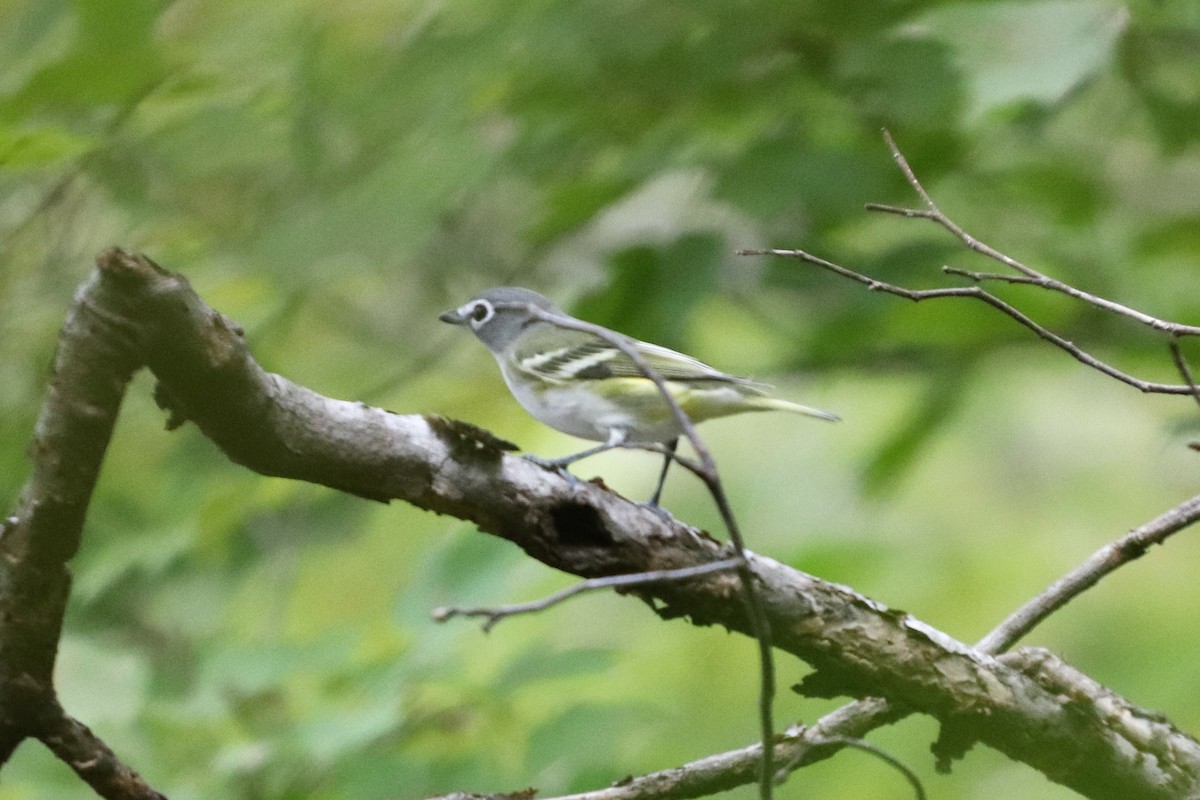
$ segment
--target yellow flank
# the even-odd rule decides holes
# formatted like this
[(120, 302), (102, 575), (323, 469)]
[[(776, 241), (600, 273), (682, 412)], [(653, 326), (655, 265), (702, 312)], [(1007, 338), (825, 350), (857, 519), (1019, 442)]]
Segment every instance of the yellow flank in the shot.
[[(835, 415), (787, 401), (763, 395), (757, 386), (735, 384), (726, 382), (683, 382), (667, 380), (666, 388), (689, 418), (696, 422), (745, 412), (779, 410), (832, 420), (838, 419)], [(607, 378), (595, 385), (596, 392), (608, 400), (626, 409), (644, 422), (653, 425), (670, 418), (670, 409), (662, 400), (659, 390), (652, 381), (640, 377)]]

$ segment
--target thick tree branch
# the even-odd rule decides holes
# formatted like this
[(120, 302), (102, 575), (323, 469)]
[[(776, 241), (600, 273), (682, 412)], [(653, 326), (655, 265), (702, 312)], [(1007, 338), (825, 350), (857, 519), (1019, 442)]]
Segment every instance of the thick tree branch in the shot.
[[(116, 763), (111, 753), (96, 740), (64, 736), (61, 712), (53, 691), (52, 675), (70, 583), (66, 562), (78, 549), (86, 511), (128, 380), (139, 365), (130, 302), (136, 302), (119, 276), (96, 273), (79, 291), (61, 331), (52, 374), (29, 450), (34, 467), (13, 513), (0, 524), (0, 762), (6, 761), (23, 738), (36, 735), (52, 747), (58, 740), (77, 742), (75, 763), (91, 761), (127, 774), (133, 773)], [(106, 797), (146, 797), (140, 793), (123, 794), (118, 786), (108, 784)]]
[[(979, 641), (975, 648), (984, 653), (998, 654), (1007, 650), (1044, 619), (1115, 570), (1141, 557), (1151, 545), (1163, 543), (1166, 539), (1200, 520), (1200, 496), (1190, 499), (1110, 543), (1016, 611)], [(609, 788), (553, 799), (557, 800), (681, 800), (709, 795), (753, 780), (753, 768), (761, 760), (761, 744), (754, 744), (740, 749), (710, 756), (685, 765), (627, 780)], [(832, 756), (838, 745), (824, 745), (837, 737), (861, 738), (871, 731), (909, 716), (910, 710), (877, 697), (855, 701), (827, 714), (811, 726), (796, 727), (780, 738), (775, 750), (775, 760), (791, 770)], [(1057, 662), (1046, 651), (1024, 650), (1013, 656), (1040, 669)], [(1061, 686), (1089, 680), (1063, 667), (1058, 681)], [(1108, 693), (1097, 685), (1092, 693), (1101, 697)]]
[(126, 800), (167, 800), (164, 796), (147, 785), (140, 775), (122, 763), (108, 747), (86, 726), (65, 714), (55, 701), (45, 707), (50, 715), (37, 735), (54, 754), (70, 767), (102, 797)]

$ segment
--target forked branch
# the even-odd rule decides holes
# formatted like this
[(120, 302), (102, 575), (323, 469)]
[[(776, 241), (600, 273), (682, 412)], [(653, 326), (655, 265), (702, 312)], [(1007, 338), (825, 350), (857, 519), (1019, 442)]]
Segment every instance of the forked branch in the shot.
[[(1015, 274), (970, 271), (948, 266), (942, 268), (946, 274), (967, 278), (973, 285), (917, 290), (886, 282), (800, 249), (743, 249), (736, 252), (740, 255), (772, 255), (795, 258), (865, 285), (870, 290), (884, 292), (916, 302), (934, 299), (958, 297), (973, 298), (994, 308), (1085, 365), (1145, 393), (1191, 395), (1200, 398), (1178, 351), (1178, 338), (1200, 335), (1200, 327), (1164, 320), (1128, 306), (1077, 288), (1049, 276), (975, 238), (952, 219), (936, 204), (887, 130), (882, 133), (892, 156), (906, 179), (923, 203), (921, 208), (913, 208), (868, 202), (866, 209), (914, 219), (930, 220), (950, 233), (970, 250), (993, 260), (1012, 270)], [(982, 287), (988, 281), (1032, 286), (1066, 295), (1076, 300), (1133, 320), (1154, 330), (1170, 334), (1173, 357), (1187, 384), (1169, 384), (1145, 380), (1121, 370), (1089, 353), (1071, 341), (1036, 322), (1026, 314)]]

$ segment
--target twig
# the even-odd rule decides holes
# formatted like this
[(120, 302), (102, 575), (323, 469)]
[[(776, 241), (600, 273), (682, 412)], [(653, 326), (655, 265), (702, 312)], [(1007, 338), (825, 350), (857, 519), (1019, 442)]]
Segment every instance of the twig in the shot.
[(603, 589), (630, 587), (662, 582), (684, 580), (712, 573), (738, 568), (744, 564), (744, 559), (737, 557), (695, 566), (668, 570), (660, 570), (587, 579), (541, 599), (523, 603), (492, 607), (439, 607), (432, 612), (433, 619), (440, 623), (457, 616), (481, 616), (487, 618), (482, 629), (487, 632), (503, 619), (525, 613), (539, 612), (581, 593)]
[[(1079, 289), (1052, 278), (978, 240), (950, 218), (937, 206), (888, 131), (884, 130), (883, 136), (891, 154), (905, 178), (923, 203), (922, 209), (875, 203), (866, 204), (868, 210), (898, 215), (906, 218), (931, 220), (953, 235), (970, 250), (1000, 263), (1014, 271), (1015, 275), (971, 271), (949, 266), (943, 267), (944, 273), (967, 278), (977, 285), (923, 290), (912, 290), (879, 280), (798, 249), (747, 249), (737, 251), (739, 255), (776, 255), (797, 258), (865, 285), (872, 291), (881, 291), (914, 301), (946, 297), (970, 297), (983, 302), (1009, 316), (1044, 340), (1064, 351), (1085, 365), (1145, 393), (1191, 395), (1200, 403), (1200, 393), (1191, 379), (1187, 385), (1167, 384), (1142, 380), (1094, 357), (1072, 342), (1040, 325), (1011, 305), (983, 289), (979, 284), (990, 281), (1029, 285), (1061, 293), (1092, 306), (1132, 319), (1155, 330), (1171, 333), (1173, 339), (1200, 335), (1200, 327), (1167, 321), (1122, 304)], [(1171, 344), (1177, 366), (1187, 379), (1188, 374), (1177, 345)]]
[(1178, 335), (1200, 335), (1200, 327), (1165, 321), (1119, 303), (1080, 290), (1046, 275), (978, 240), (947, 216), (935, 203), (896, 144), (889, 131), (884, 128), (882, 135), (891, 154), (907, 181), (923, 202), (925, 209), (911, 209), (884, 204), (870, 203), (865, 207), (869, 210), (900, 215), (909, 218), (929, 219), (944, 228), (963, 243), (968, 249), (998, 262), (1023, 275), (1027, 280), (1012, 280), (997, 275), (950, 270), (955, 274), (960, 274), (975, 280), (1007, 280), (1014, 283), (1028, 283), (1062, 293), (1100, 308), (1128, 317), (1157, 330), (1168, 331)]
[(1145, 393), (1173, 394), (1178, 395), (1192, 394), (1191, 386), (1143, 381), (1096, 358), (1070, 341), (1039, 324), (1010, 304), (978, 286), (951, 287), (925, 290), (913, 290), (875, 279), (864, 274), (798, 249), (772, 249), (743, 249), (735, 252), (739, 255), (772, 255), (796, 258), (863, 284), (873, 291), (880, 291), (916, 302), (947, 297), (970, 297), (985, 303), (1010, 317), (1042, 339), (1066, 352), (1083, 364)]
[[(742, 748), (712, 755), (676, 767), (625, 779), (609, 787), (548, 799), (553, 800), (690, 800), (713, 795), (754, 781), (762, 758), (762, 744), (758, 742)], [(844, 746), (834, 739), (847, 734), (851, 738), (904, 716), (878, 697), (851, 703), (826, 715), (811, 726), (791, 728), (777, 739), (774, 758), (790, 770), (828, 758)]]
[(1180, 337), (1177, 333), (1171, 336), (1168, 345), (1175, 365), (1189, 387), (1192, 396), (1200, 405), (1200, 390), (1195, 381), (1191, 369), (1183, 355), (1179, 341)]
[(817, 748), (832, 746), (857, 749), (877, 757), (900, 772), (913, 788), (917, 800), (926, 800), (926, 795), (922, 783), (915, 773), (899, 760), (882, 749), (868, 743), (861, 739), (842, 736), (836, 736), (820, 739), (811, 746)]
[(1120, 567), (1142, 556), (1151, 545), (1160, 544), (1168, 537), (1200, 520), (1200, 494), (1175, 507), (1098, 550), (1088, 559), (1017, 610), (980, 641), (976, 646), (979, 650), (994, 654), (1006, 650), (1052, 613)]
[[(528, 303), (526, 309), (536, 317), (559, 326), (595, 335), (618, 349), (632, 360), (642, 374), (653, 382), (700, 460), (700, 469), (694, 471), (705, 484), (723, 520), (736, 556), (740, 561), (737, 571), (742, 587), (751, 629), (757, 643), (760, 666), (759, 718), (761, 738), (764, 743), (774, 740), (773, 704), (775, 689), (775, 671), (770, 627), (765, 610), (754, 583), (754, 574), (747, 561), (744, 540), (722, 484), (716, 463), (708, 447), (699, 435), (693, 422), (671, 393), (665, 381), (636, 350), (628, 339), (605, 328), (585, 321), (552, 313)], [(773, 748), (763, 747), (759, 792), (761, 800), (772, 800), (774, 775)]]
[(1167, 331), (1177, 335), (1200, 336), (1200, 327), (1163, 320), (1130, 307), (1084, 291), (1052, 278), (980, 241), (966, 231), (943, 212), (933, 200), (896, 144), (889, 131), (885, 129), (882, 134), (891, 154), (907, 181), (924, 203), (924, 209), (913, 209), (886, 204), (867, 203), (867, 210), (899, 215), (908, 218), (928, 219), (942, 227), (958, 239), (970, 250), (1000, 263), (1019, 273), (1022, 277), (1009, 276), (992, 273), (981, 273), (944, 267), (946, 272), (969, 278), (977, 283), (989, 280), (999, 280), (1011, 283), (1025, 283), (1061, 293), (1095, 306), (1135, 320), (1156, 330)]
[(1176, 336), (1191, 336), (1200, 335), (1200, 327), (1163, 320), (1132, 308), (1082, 290), (1026, 268), (1031, 273), (1017, 276), (994, 273), (973, 271), (944, 265), (943, 272), (967, 278), (976, 283), (991, 281), (1030, 285), (1060, 293), (1097, 307), (1137, 321), (1155, 330), (1168, 332)]

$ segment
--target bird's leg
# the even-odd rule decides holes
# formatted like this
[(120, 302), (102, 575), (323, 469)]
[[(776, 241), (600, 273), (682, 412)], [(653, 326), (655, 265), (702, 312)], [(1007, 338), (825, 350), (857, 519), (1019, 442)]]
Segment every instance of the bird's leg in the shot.
[(552, 459), (546, 459), (526, 453), (524, 458), (545, 468), (552, 469), (558, 469), (566, 472), (566, 467), (575, 462), (599, 453), (621, 446), (625, 441), (627, 434), (623, 429), (613, 429), (610, 433), (609, 438), (605, 443), (568, 456)]
[(665, 483), (668, 471), (674, 459), (674, 455), (678, 445), (678, 437), (663, 446), (666, 450), (663, 464), (656, 487), (653, 494), (646, 504), (650, 508), (655, 509), (659, 508), (659, 502)]

